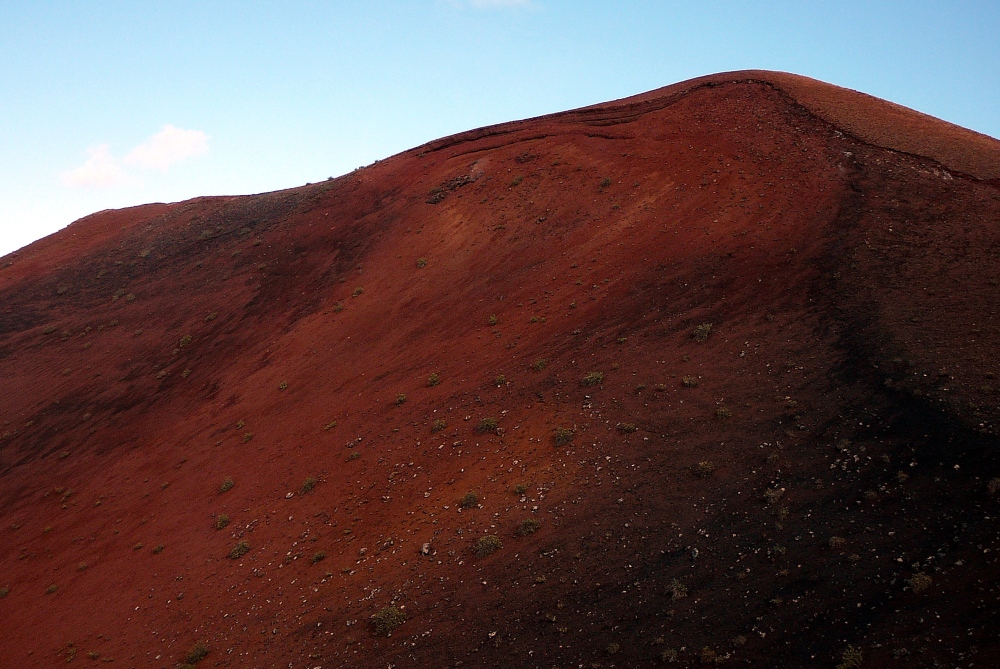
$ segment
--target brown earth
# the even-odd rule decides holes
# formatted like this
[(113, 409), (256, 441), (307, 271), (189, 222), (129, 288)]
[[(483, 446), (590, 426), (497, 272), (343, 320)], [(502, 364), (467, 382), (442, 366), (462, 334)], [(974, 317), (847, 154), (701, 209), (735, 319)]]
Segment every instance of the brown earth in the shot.
[[(0, 260), (0, 622), (0, 658), (9, 666), (176, 667), (200, 643), (208, 650), (198, 667), (628, 667), (701, 665), (825, 667), (998, 666), (999, 378), (1000, 142), (889, 103), (794, 75), (756, 71), (714, 75), (612, 103), (440, 139), (328, 182), (257, 196), (208, 198), (98, 213)], [(372, 616), (391, 605), (404, 621), (388, 635)], [(493, 534), (502, 547), (477, 557), (478, 539)], [(228, 558), (241, 540), (249, 551)]]

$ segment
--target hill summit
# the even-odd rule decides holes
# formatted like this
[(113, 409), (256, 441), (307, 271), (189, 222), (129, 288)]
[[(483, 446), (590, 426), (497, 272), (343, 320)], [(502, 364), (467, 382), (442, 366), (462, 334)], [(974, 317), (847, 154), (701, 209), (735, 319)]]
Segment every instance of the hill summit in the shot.
[(0, 584), (1, 654), (12, 667), (104, 661), (113, 667), (635, 667), (726, 663), (736, 666), (989, 666), (997, 664), (1000, 375), (1000, 142), (890, 103), (792, 74), (748, 71), (712, 75), (618, 101), (442, 138), (327, 182), (262, 195), (206, 198), (99, 212), (0, 260)]

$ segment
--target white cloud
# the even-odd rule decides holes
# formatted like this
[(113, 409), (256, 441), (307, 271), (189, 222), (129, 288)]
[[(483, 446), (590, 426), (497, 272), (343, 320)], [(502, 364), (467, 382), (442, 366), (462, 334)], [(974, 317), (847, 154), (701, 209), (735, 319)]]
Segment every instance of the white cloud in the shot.
[(65, 184), (72, 187), (108, 188), (135, 183), (137, 180), (122, 169), (118, 162), (111, 154), (108, 144), (102, 144), (89, 149), (90, 156), (83, 165), (75, 169), (62, 173), (61, 177)]
[(142, 181), (124, 169), (123, 164), (141, 169), (152, 169), (164, 171), (172, 165), (191, 157), (208, 153), (208, 137), (204, 132), (196, 130), (186, 130), (167, 124), (162, 130), (131, 150), (124, 158), (119, 159), (112, 155), (108, 144), (100, 144), (88, 150), (90, 156), (82, 166), (62, 173), (61, 178), (66, 185), (77, 188), (107, 188), (142, 185)]
[(171, 165), (190, 157), (205, 154), (208, 150), (207, 142), (208, 137), (204, 132), (196, 130), (186, 130), (167, 124), (160, 132), (154, 135), (138, 146), (125, 156), (124, 161), (127, 164), (149, 169), (165, 170)]

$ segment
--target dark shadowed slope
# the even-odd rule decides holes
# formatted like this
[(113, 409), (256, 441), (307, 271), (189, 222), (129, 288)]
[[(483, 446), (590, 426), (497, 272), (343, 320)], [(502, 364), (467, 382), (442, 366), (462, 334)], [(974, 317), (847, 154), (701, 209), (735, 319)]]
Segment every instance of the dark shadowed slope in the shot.
[(0, 594), (0, 656), (21, 667), (96, 661), (126, 667), (175, 667), (200, 643), (208, 651), (199, 667), (624, 667), (717, 662), (754, 666), (990, 666), (1000, 661), (996, 564), (1000, 463), (997, 458), (1000, 241), (999, 143), (886, 102), (793, 75), (739, 71), (678, 84), (635, 98), (444, 138), (326, 183), (257, 196), (209, 198), (95, 214), (0, 261)]

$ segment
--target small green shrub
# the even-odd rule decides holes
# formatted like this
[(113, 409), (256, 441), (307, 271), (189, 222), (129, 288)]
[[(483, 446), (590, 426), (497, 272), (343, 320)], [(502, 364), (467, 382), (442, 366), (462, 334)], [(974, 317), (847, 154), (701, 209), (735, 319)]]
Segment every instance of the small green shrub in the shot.
[(539, 520), (535, 518), (529, 518), (522, 521), (516, 531), (517, 536), (526, 536), (534, 533), (540, 528), (541, 524)]
[(571, 429), (561, 428), (556, 428), (554, 435), (554, 441), (556, 446), (562, 446), (570, 443), (573, 438), (573, 432)]
[(711, 461), (706, 460), (698, 463), (695, 466), (693, 470), (696, 475), (702, 478), (706, 478), (712, 475), (716, 469), (716, 465)]
[(516, 484), (513, 489), (515, 494), (520, 496), (524, 495), (527, 491), (527, 487), (523, 484)]
[(397, 607), (391, 605), (383, 608), (372, 616), (372, 626), (375, 634), (388, 636), (393, 631), (403, 624), (406, 619), (406, 613)]
[(230, 477), (226, 477), (220, 487), (219, 490), (220, 493), (224, 493), (230, 490), (234, 487), (234, 480)]
[(312, 560), (312, 564), (315, 564), (325, 559), (326, 555), (324, 551), (318, 551), (313, 555)]
[(312, 492), (315, 488), (317, 481), (314, 477), (307, 477), (303, 483), (301, 487), (301, 494), (306, 494)]
[(523, 178), (524, 177), (519, 175), (512, 180), (510, 184), (511, 189), (512, 188), (517, 186), (522, 182)]
[(7, 596), (10, 592), (10, 588), (8, 587), (4, 587), (0, 588), (0, 598), (3, 598)]
[(353, 461), (360, 458), (360, 452), (356, 451), (352, 451), (354, 452), (350, 453), (347, 459), (349, 461)]
[(667, 591), (673, 600), (681, 599), (687, 596), (688, 590), (686, 586), (679, 580), (675, 578), (670, 583), (667, 588)]
[(54, 584), (52, 584), (45, 590), (46, 594), (53, 594), (58, 591), (58, 586)]
[(434, 387), (440, 383), (440, 376), (436, 373), (432, 373), (429, 377), (427, 383), (429, 387)]
[(183, 348), (191, 344), (193, 338), (189, 335), (184, 335), (179, 341), (178, 348)]
[(537, 371), (543, 371), (547, 366), (548, 360), (544, 358), (539, 358), (532, 364), (532, 368)]
[(785, 492), (785, 488), (768, 488), (764, 493), (764, 497), (765, 501), (769, 504), (775, 503), (783, 497)]
[(428, 262), (427, 258), (422, 257), (417, 259), (416, 264), (417, 267), (423, 269), (421, 268), (426, 268)]
[(906, 582), (911, 588), (914, 593), (919, 593), (929, 588), (932, 582), (932, 579), (928, 574), (922, 573), (915, 573), (911, 578), (906, 580)]
[(987, 485), (987, 492), (991, 495), (993, 495), (1000, 491), (1000, 478), (991, 478)]
[(604, 376), (602, 372), (594, 371), (590, 371), (582, 380), (582, 385), (587, 386), (594, 386), (599, 384), (603, 382)]
[(432, 425), (432, 432), (438, 432), (444, 430), (447, 426), (447, 422), (443, 419), (436, 419)]
[(486, 535), (477, 540), (474, 547), (474, 552), (477, 558), (485, 557), (493, 553), (502, 548), (502, 542), (498, 536), (494, 535)]
[(205, 644), (199, 643), (193, 646), (189, 651), (186, 657), (186, 662), (193, 665), (196, 664), (208, 656), (209, 650)]
[(713, 324), (709, 323), (703, 323), (695, 327), (691, 334), (692, 338), (699, 342), (703, 342), (707, 340), (712, 332)]
[(681, 382), (683, 387), (688, 388), (693, 388), (698, 387), (699, 383), (697, 378), (693, 376), (683, 376)]
[(235, 544), (231, 550), (228, 556), (231, 559), (239, 559), (250, 551), (250, 545), (244, 539)]
[(287, 382), (283, 381), (279, 383), (279, 390), (286, 390), (288, 386)]
[(863, 658), (861, 650), (850, 645), (842, 652), (841, 662), (837, 665), (837, 669), (855, 669), (861, 666)]
[(495, 385), (498, 387), (502, 387), (507, 384), (506, 383), (506, 379), (504, 375), (498, 375), (495, 379)]
[(334, 306), (333, 309), (335, 313), (339, 313), (343, 310), (344, 306), (344, 305), (343, 301), (337, 301)]
[(498, 430), (498, 424), (495, 418), (489, 417), (485, 417), (476, 425), (475, 432), (480, 434), (489, 433), (496, 433)]
[(364, 288), (360, 286), (357, 286), (352, 293), (352, 297), (357, 297), (363, 294), (364, 290)]
[(323, 427), (324, 431), (327, 431), (332, 429), (337, 426), (337, 421), (332, 421)]
[(616, 429), (621, 432), (625, 434), (630, 434), (636, 432), (638, 429), (636, 425), (631, 423), (616, 423)]
[(602, 189), (610, 187), (612, 185), (612, 181), (609, 177), (605, 177), (600, 180), (599, 187)]
[(152, 553), (155, 554), (159, 554), (164, 550), (164, 546), (162, 545), (157, 545), (152, 549)]
[(494, 326), (498, 324), (498, 320), (497, 315), (493, 314), (488, 317), (488, 322), (490, 326)]
[(459, 506), (462, 508), (473, 508), (477, 506), (479, 502), (478, 496), (474, 491), (469, 491), (460, 499)]
[(395, 402), (396, 406), (400, 406), (406, 402), (407, 400), (407, 396), (403, 393), (399, 393), (396, 398)]

